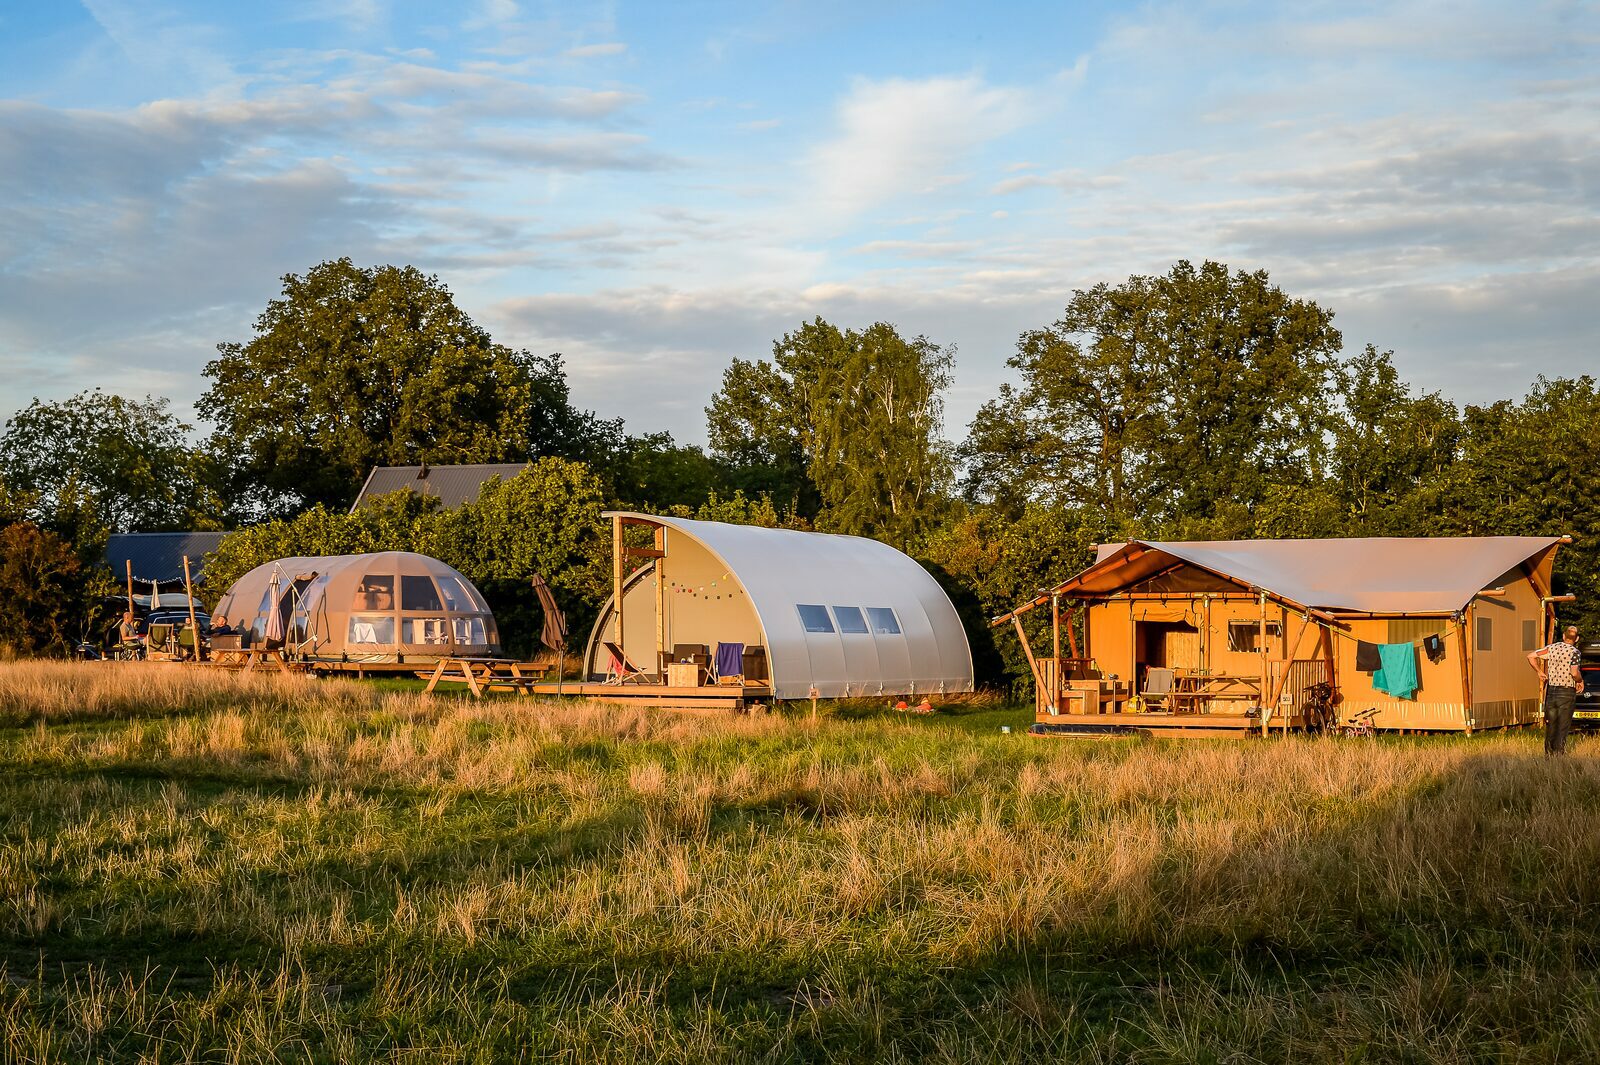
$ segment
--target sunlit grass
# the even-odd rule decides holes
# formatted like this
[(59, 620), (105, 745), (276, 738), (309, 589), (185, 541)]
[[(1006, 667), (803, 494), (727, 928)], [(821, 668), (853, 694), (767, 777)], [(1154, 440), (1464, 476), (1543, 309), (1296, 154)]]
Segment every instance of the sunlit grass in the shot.
[(1546, 763), (1533, 736), (1422, 739), (1071, 743), (998, 732), (1027, 713), (980, 704), (913, 718), (868, 703), (775, 715), (711, 717), (515, 698), (434, 698), (352, 682), (197, 673), (182, 668), (0, 664), (0, 1060), (563, 1060), (1408, 1061), (1599, 1060), (1600, 771), (1587, 738), (1568, 762)]

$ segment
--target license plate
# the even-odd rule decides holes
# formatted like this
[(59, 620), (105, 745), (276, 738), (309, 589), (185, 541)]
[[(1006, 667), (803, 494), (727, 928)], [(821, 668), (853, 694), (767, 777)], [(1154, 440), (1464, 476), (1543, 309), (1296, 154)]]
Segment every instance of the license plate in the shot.
[(1574, 712), (1574, 718), (1579, 719), (1600, 719), (1600, 710), (1584, 710)]

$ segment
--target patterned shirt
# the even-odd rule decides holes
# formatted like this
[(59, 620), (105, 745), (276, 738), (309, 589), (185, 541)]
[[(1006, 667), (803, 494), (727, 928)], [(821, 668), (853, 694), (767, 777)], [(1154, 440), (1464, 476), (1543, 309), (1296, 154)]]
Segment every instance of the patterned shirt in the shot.
[(1581, 665), (1581, 654), (1577, 646), (1564, 641), (1560, 641), (1539, 650), (1536, 654), (1545, 660), (1548, 687), (1574, 687), (1575, 683), (1572, 677), (1573, 668)]

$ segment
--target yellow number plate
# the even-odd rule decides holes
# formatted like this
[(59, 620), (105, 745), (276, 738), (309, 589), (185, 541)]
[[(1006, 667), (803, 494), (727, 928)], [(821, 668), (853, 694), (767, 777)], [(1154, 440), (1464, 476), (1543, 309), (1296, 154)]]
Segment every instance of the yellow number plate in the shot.
[(1573, 714), (1576, 719), (1600, 719), (1600, 711), (1587, 710), (1583, 711), (1578, 711)]

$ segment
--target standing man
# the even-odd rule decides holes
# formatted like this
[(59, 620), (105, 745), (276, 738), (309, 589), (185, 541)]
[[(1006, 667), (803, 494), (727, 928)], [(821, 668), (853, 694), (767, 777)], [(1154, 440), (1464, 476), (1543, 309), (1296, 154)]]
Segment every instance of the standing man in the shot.
[(1577, 646), (1579, 633), (1576, 626), (1567, 626), (1563, 633), (1563, 640), (1530, 653), (1527, 658), (1544, 685), (1545, 750), (1547, 756), (1565, 754), (1567, 741), (1572, 725), (1576, 695), (1583, 690), (1580, 653)]

